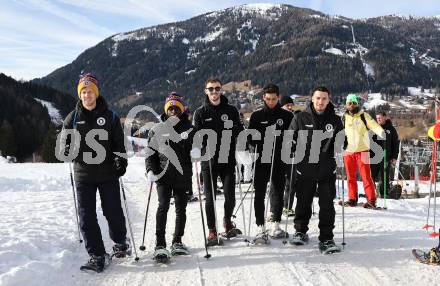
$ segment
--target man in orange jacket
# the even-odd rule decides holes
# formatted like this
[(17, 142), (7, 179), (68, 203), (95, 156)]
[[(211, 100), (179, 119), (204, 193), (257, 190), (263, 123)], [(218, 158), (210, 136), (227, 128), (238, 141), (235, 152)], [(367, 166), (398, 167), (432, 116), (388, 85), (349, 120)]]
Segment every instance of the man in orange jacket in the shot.
[(357, 206), (357, 199), (358, 189), (356, 177), (356, 167), (358, 167), (362, 178), (365, 193), (367, 197), (368, 202), (362, 205), (366, 208), (376, 208), (376, 196), (374, 184), (371, 174), (370, 165), (370, 142), (368, 134), (369, 129), (383, 139), (384, 137), (384, 131), (377, 122), (373, 120), (369, 114), (360, 110), (358, 97), (354, 94), (348, 94), (346, 101), (346, 107), (347, 111), (343, 114), (343, 119), (347, 144), (344, 154), (344, 160), (347, 176), (347, 180), (349, 195), (349, 200), (345, 202), (345, 206), (353, 207)]

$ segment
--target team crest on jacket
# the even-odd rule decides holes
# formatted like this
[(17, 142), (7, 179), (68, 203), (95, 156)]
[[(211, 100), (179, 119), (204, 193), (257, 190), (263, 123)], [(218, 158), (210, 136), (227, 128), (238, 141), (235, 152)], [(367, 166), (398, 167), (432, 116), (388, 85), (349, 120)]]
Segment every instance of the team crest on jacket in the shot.
[(97, 123), (99, 126), (103, 126), (106, 122), (105, 118), (104, 117), (100, 117), (97, 119)]
[(284, 122), (283, 121), (282, 119), (278, 119), (277, 121), (277, 125), (282, 126)]
[(188, 132), (182, 132), (180, 136), (181, 136), (182, 139), (187, 139), (188, 137)]
[(330, 132), (333, 131), (334, 128), (332, 124), (327, 124), (325, 127), (326, 131)]
[(226, 114), (222, 114), (221, 117), (222, 122), (223, 121), (227, 121), (228, 119), (228, 115)]

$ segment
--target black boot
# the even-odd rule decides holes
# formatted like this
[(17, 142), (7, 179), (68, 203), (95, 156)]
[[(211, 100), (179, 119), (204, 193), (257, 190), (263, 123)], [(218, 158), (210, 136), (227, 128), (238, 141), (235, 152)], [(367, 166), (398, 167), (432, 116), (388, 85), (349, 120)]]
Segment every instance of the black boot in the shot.
[(85, 264), (80, 267), (80, 270), (89, 271), (94, 271), (98, 273), (102, 272), (107, 264), (110, 262), (110, 256), (107, 254), (101, 256), (91, 255), (89, 260)]
[(131, 256), (132, 252), (129, 239), (126, 239), (125, 242), (121, 243), (116, 243), (113, 247), (113, 255), (118, 258), (123, 258), (127, 256)]

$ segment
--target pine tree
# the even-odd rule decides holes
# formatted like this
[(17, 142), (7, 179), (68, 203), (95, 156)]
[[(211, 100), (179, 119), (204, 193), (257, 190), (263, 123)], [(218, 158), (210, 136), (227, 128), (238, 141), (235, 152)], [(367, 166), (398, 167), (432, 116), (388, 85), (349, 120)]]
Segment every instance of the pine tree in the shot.
[(15, 136), (14, 131), (11, 125), (7, 120), (3, 120), (3, 121), (0, 126), (0, 149), (2, 152), (2, 156), (16, 156), (17, 148), (17, 147), (15, 143)]
[(55, 155), (56, 139), (56, 130), (53, 124), (50, 124), (49, 130), (48, 131), (43, 142), (41, 149), (41, 155), (44, 162), (51, 163), (59, 162), (56, 157)]

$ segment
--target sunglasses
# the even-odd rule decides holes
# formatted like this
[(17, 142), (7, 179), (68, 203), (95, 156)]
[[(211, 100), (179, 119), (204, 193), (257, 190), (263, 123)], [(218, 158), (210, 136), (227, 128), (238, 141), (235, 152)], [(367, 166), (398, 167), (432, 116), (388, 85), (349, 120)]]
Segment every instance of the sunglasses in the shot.
[(176, 106), (170, 106), (168, 109), (168, 111), (173, 112), (180, 112), (180, 108)]
[(355, 102), (348, 102), (347, 105), (359, 105)]
[(217, 92), (221, 91), (221, 87), (217, 87), (219, 86), (215, 87), (210, 87), (205, 89), (209, 91), (209, 92), (213, 92), (215, 90)]

